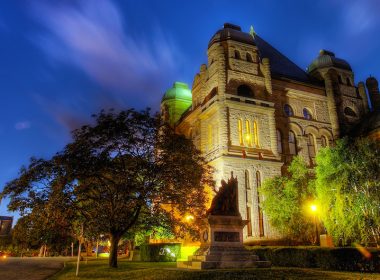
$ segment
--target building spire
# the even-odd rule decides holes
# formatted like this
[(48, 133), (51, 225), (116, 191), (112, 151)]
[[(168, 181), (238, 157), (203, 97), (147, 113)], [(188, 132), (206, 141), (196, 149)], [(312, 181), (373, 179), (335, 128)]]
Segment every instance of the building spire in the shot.
[(254, 29), (253, 24), (252, 26), (251, 24), (249, 33), (254, 39), (254, 37), (256, 34), (255, 30)]

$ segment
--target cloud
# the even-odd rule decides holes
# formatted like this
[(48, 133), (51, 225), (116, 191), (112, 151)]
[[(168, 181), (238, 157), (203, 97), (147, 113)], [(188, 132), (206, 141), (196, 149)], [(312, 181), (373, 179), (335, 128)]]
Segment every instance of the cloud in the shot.
[(380, 4), (378, 0), (372, 0), (362, 1), (353, 0), (349, 1), (344, 1), (342, 4), (342, 14), (346, 32), (352, 35), (357, 35), (363, 32), (369, 31), (377, 25), (380, 24), (379, 15)]
[(117, 6), (111, 1), (102, 0), (92, 1), (79, 0), (81, 1), (65, 1), (58, 3), (50, 4), (46, 2), (34, 1), (31, 10), (32, 14), (42, 25), (46, 31), (33, 35), (33, 41), (44, 53), (50, 61), (72, 65), (80, 69), (94, 81), (108, 90), (121, 93), (129, 97), (134, 97), (141, 99), (141, 92), (154, 93), (161, 93), (163, 87), (176, 71), (176, 62), (180, 56), (178, 49), (171, 39), (158, 28), (149, 31), (149, 35), (139, 34), (137, 38), (126, 32), (123, 25), (123, 17)]
[(17, 122), (15, 125), (15, 129), (18, 130), (22, 130), (29, 129), (31, 127), (31, 123), (28, 121), (20, 121), (22, 122)]

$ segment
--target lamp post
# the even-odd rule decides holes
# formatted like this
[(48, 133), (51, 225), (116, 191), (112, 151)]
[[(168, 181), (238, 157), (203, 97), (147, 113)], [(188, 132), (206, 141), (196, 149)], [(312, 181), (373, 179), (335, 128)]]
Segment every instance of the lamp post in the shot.
[(315, 233), (315, 238), (314, 245), (319, 245), (319, 235), (318, 231), (317, 216), (317, 206), (315, 204), (311, 204), (310, 206), (311, 212), (312, 212), (314, 217)]

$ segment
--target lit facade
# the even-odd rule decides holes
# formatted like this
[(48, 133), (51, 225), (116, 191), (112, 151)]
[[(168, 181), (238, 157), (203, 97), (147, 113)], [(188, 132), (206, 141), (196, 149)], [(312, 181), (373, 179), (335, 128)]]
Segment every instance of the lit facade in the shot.
[[(175, 83), (173, 87), (165, 93), (161, 105), (162, 116), (181, 133), (192, 139), (211, 165), (215, 167), (215, 179), (218, 183), (223, 178), (229, 178), (231, 171), (237, 176), (239, 184), (239, 209), (243, 218), (249, 221), (244, 230), (244, 238), (246, 242), (263, 242), (282, 238), (272, 226), (258, 204), (262, 198), (257, 194), (263, 180), (281, 174), (294, 155), (299, 154), (312, 166), (317, 151), (322, 147), (330, 145), (336, 139), (349, 132), (370, 111), (364, 83), (354, 84), (354, 74), (349, 64), (328, 51), (321, 51), (319, 56), (313, 61), (306, 72), (304, 71), (256, 34), (242, 32), (239, 26), (226, 24), (211, 39), (208, 46), (208, 63), (201, 65), (200, 72), (195, 75), (191, 91), (182, 83)], [(375, 86), (369, 88), (370, 94), (376, 91)]]

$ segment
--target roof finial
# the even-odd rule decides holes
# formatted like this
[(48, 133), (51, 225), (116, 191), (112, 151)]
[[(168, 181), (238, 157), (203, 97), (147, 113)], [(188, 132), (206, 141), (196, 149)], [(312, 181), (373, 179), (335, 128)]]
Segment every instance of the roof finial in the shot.
[(254, 38), (254, 37), (256, 34), (255, 30), (254, 29), (253, 25), (250, 26), (250, 30), (249, 34)]

